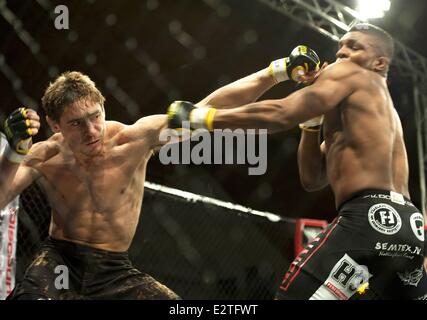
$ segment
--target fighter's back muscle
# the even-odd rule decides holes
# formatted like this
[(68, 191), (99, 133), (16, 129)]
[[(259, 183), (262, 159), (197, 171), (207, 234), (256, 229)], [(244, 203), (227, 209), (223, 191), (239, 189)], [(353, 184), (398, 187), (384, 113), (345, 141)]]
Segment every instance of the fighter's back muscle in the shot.
[(329, 181), (336, 194), (337, 203), (339, 203), (354, 192), (366, 188), (376, 188), (393, 189), (393, 182), (392, 165), (394, 156), (392, 156), (396, 132), (396, 125), (393, 113), (393, 105), (384, 78), (373, 72), (365, 70), (352, 76), (353, 92), (336, 107), (325, 116), (325, 137), (327, 168)]
[(409, 166), (407, 156), (406, 148), (403, 135), (403, 131), (399, 116), (395, 109), (393, 113), (396, 125), (396, 131), (395, 138), (393, 146), (393, 181), (395, 190), (409, 198), (410, 198), (408, 181), (409, 179)]
[[(394, 131), (395, 124), (393, 118), (393, 105), (386, 86), (384, 79), (375, 73), (361, 68), (353, 64), (349, 65), (351, 68), (362, 69), (358, 72), (351, 72), (351, 85), (353, 89), (351, 94), (340, 102), (339, 105), (326, 114), (325, 132), (326, 138), (340, 133), (349, 145), (355, 148), (364, 147), (366, 143), (374, 143), (377, 139), (384, 143), (384, 137), (390, 137), (389, 127)], [(331, 145), (326, 142), (327, 149)]]
[(389, 145), (392, 136), (395, 131), (395, 123), (393, 115), (393, 104), (388, 92), (384, 79), (371, 71), (366, 74), (359, 74), (355, 79), (354, 85), (356, 89), (348, 98), (343, 101), (340, 107), (345, 130), (346, 138), (350, 143), (354, 142), (353, 148), (370, 148), (374, 145), (385, 144)]

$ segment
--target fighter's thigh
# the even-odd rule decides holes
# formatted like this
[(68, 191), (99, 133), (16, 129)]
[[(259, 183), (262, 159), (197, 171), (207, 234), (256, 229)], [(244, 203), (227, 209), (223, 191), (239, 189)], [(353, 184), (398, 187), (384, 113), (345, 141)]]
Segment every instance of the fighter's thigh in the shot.
[(131, 297), (137, 299), (162, 300), (177, 300), (181, 298), (178, 295), (166, 286), (147, 274), (142, 274), (139, 279), (139, 281), (137, 280), (133, 289), (130, 289)]
[(18, 283), (11, 297), (13, 299), (26, 299), (26, 297), (31, 297), (31, 299), (62, 299), (67, 298), (70, 294), (69, 290), (69, 285), (67, 277), (66, 266), (61, 256), (52, 249), (42, 249), (27, 269), (23, 279), (20, 283)]
[(152, 277), (134, 268), (134, 269), (124, 271), (121, 275), (116, 278), (116, 281), (112, 282), (101, 291), (99, 291), (93, 295), (89, 295), (91, 299), (115, 299), (138, 300), (175, 300), (180, 298), (176, 293)]
[(283, 280), (277, 294), (276, 298), (281, 299), (348, 299), (354, 295), (359, 289), (360, 293), (366, 285), (370, 276), (368, 267), (360, 262), (360, 253), (359, 248), (354, 249), (354, 239), (347, 228), (343, 227), (341, 219), (338, 219), (332, 223), (303, 250), (291, 265)]

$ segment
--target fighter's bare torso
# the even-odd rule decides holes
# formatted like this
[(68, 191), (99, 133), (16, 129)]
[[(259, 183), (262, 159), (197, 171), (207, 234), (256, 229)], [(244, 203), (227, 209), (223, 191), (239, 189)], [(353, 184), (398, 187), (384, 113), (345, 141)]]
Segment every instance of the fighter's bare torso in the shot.
[(144, 143), (143, 139), (133, 140), (128, 133), (128, 126), (115, 122), (106, 121), (106, 133), (103, 150), (100, 154), (85, 162), (79, 162), (64, 142), (61, 134), (55, 134), (49, 139), (33, 146), (32, 156), (27, 164), (38, 171), (41, 175), (39, 182), (46, 192), (52, 209), (52, 218), (49, 232), (54, 238), (67, 240), (101, 249), (115, 251), (124, 251), (128, 249), (134, 235), (138, 221), (143, 197), (144, 185), (147, 163), (152, 153), (149, 143)]
[(324, 131), (326, 164), (328, 180), (334, 192), (337, 206), (359, 190), (375, 188), (396, 191), (409, 197), (408, 188), (408, 165), (400, 121), (387, 88), (386, 79), (378, 74), (355, 65), (344, 62), (349, 67), (354, 69), (357, 74), (353, 75), (352, 84), (355, 90), (335, 108), (328, 112), (325, 116)]

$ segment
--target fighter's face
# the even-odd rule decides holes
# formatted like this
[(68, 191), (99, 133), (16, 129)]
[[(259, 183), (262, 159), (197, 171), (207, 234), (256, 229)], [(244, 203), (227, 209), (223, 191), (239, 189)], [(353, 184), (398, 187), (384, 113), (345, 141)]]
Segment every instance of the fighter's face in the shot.
[(87, 99), (82, 99), (65, 108), (58, 125), (65, 141), (73, 152), (82, 154), (88, 157), (98, 155), (102, 150), (104, 140), (105, 126), (105, 115), (104, 108), (99, 103), (95, 103)]
[(380, 55), (378, 48), (375, 43), (375, 38), (368, 34), (360, 32), (354, 31), (356, 32), (350, 32), (344, 35), (339, 42), (339, 46), (338, 50), (336, 54), (337, 61), (344, 60), (349, 60), (357, 64), (366, 69), (373, 70)]

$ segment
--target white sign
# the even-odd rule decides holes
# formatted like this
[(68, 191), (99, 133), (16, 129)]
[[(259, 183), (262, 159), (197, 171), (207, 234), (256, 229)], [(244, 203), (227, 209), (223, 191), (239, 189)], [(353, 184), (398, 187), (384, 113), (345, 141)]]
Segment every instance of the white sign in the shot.
[[(5, 207), (0, 209), (0, 300), (4, 300), (14, 288), (15, 284), (16, 260), (16, 249), (17, 227), (17, 215), (19, 207), (19, 198), (17, 197)], [(3, 133), (0, 136), (0, 155), (3, 151), (6, 143)]]

